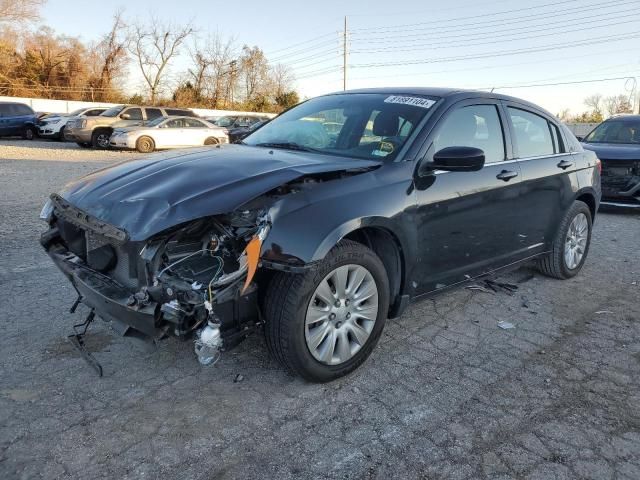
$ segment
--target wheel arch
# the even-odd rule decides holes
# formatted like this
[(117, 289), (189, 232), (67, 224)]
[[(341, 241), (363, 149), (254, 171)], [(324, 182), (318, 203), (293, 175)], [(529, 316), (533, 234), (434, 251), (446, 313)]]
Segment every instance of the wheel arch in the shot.
[(597, 198), (595, 192), (588, 189), (580, 190), (576, 196), (575, 200), (584, 202), (588, 206), (591, 213), (592, 220), (596, 219), (595, 218), (598, 207), (598, 203)]

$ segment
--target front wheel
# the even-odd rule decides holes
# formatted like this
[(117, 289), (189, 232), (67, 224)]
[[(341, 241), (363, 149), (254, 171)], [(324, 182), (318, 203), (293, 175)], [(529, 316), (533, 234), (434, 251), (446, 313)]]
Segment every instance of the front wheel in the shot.
[(561, 222), (560, 227), (552, 245), (551, 253), (537, 262), (541, 273), (554, 278), (567, 279), (574, 277), (582, 268), (587, 256), (590, 244), (592, 229), (592, 216), (589, 208), (583, 201), (575, 201)]
[(204, 141), (204, 145), (216, 145), (220, 143), (218, 139), (214, 137), (209, 137)]
[(314, 268), (302, 274), (278, 273), (271, 279), (265, 300), (265, 333), (268, 347), (274, 357), (289, 370), (311, 381), (326, 382), (348, 374), (360, 366), (372, 352), (383, 330), (389, 307), (389, 288), (387, 274), (381, 261), (373, 251), (361, 244), (350, 241), (342, 241)]
[(145, 136), (141, 136), (136, 142), (136, 150), (141, 153), (149, 153), (155, 151), (155, 144), (152, 138)]
[(36, 138), (37, 133), (34, 127), (32, 126), (26, 126), (23, 131), (22, 136), (24, 139), (28, 140), (32, 140)]
[(109, 130), (98, 130), (92, 133), (92, 139), (92, 143), (91, 141), (93, 147), (99, 149), (109, 149), (109, 144), (111, 133)]

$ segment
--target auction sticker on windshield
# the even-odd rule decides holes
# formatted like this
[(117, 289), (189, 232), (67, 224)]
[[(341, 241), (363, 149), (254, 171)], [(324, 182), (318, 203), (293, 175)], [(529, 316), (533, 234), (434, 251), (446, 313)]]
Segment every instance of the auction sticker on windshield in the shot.
[(389, 96), (383, 101), (386, 103), (390, 103), (410, 105), (428, 109), (432, 107), (435, 103), (435, 101), (430, 99), (418, 97), (404, 96)]

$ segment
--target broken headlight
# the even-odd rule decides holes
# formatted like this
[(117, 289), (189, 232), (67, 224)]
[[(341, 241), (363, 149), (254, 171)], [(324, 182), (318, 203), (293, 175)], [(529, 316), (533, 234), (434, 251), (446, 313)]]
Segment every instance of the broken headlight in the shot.
[(49, 198), (46, 203), (44, 205), (39, 215), (40, 219), (45, 221), (48, 223), (50, 222), (53, 212), (54, 208), (53, 203)]

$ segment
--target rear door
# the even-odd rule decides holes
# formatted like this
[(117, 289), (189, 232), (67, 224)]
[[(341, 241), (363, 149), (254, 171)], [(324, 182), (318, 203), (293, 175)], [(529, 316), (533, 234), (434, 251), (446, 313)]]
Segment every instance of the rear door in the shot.
[(430, 161), (436, 152), (446, 147), (461, 146), (480, 148), (485, 152), (485, 166), (477, 172), (453, 172), (437, 171), (432, 175), (416, 181), (418, 214), (416, 219), (420, 256), (418, 263), (416, 293), (421, 294), (454, 284), (512, 262), (523, 248), (513, 224), (521, 213), (520, 190), (521, 175), (518, 162), (511, 158), (509, 132), (498, 100), (477, 99), (459, 102), (445, 113), (436, 126), (424, 161)]
[(9, 104), (9, 121), (8, 123), (9, 135), (20, 135), (23, 133), (26, 124), (34, 121), (34, 112), (29, 106), (17, 103), (15, 104)]
[(544, 113), (527, 106), (512, 102), (503, 102), (512, 134), (514, 156), (518, 159), (522, 175), (522, 191), (523, 211), (517, 223), (518, 234), (527, 245), (529, 255), (545, 251), (556, 232), (562, 217), (573, 200), (574, 194), (578, 187), (576, 168), (576, 159), (573, 152), (568, 151), (556, 120)]

